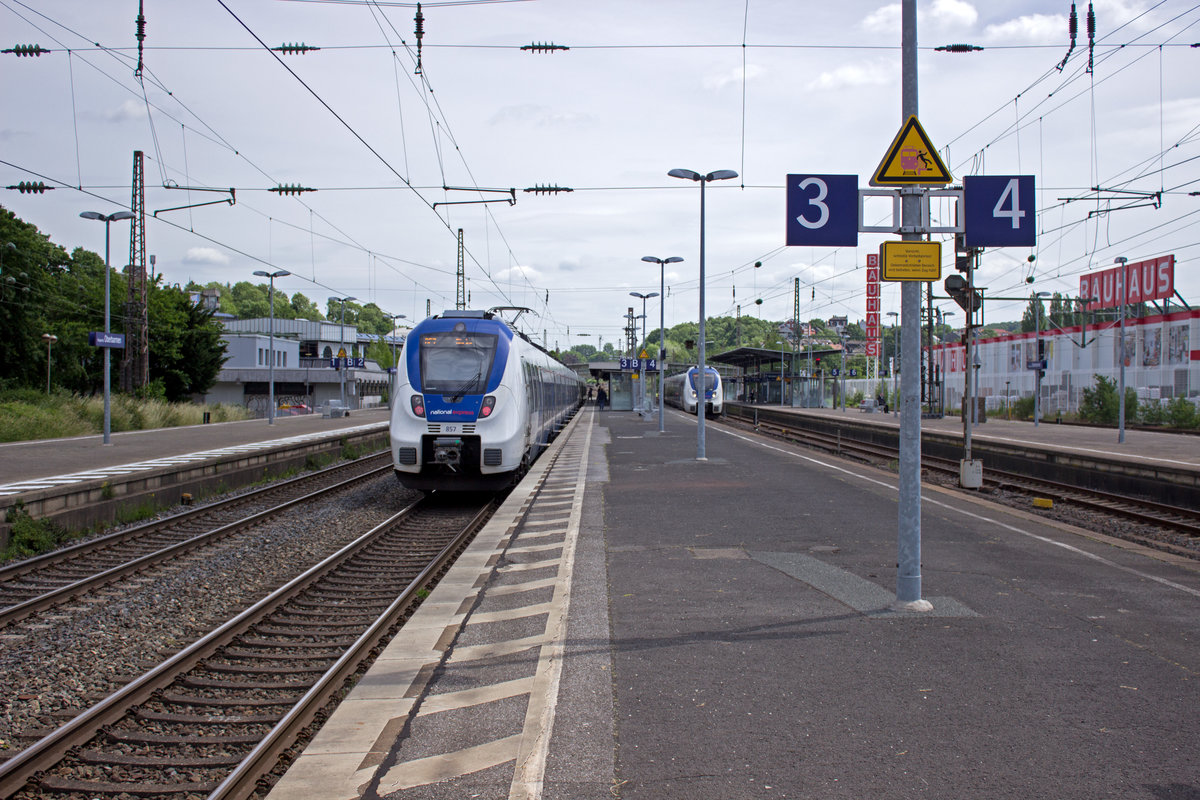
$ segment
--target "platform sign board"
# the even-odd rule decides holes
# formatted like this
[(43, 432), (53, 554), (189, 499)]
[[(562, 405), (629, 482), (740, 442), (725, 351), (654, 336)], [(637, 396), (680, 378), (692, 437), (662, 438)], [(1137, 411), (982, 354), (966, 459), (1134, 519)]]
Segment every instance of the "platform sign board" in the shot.
[(915, 115), (910, 115), (900, 129), (870, 181), (871, 186), (945, 185), (952, 182), (952, 177)]
[(657, 371), (657, 359), (621, 357), (620, 362), (620, 369), (623, 371), (635, 372), (648, 371)]
[(941, 243), (934, 241), (886, 241), (880, 247), (881, 277), (882, 281), (919, 281), (926, 282), (940, 279), (941, 271)]
[(95, 347), (123, 349), (125, 346), (125, 334), (99, 331), (100, 332), (89, 332), (88, 339), (90, 345)]
[(965, 245), (970, 248), (987, 247), (1022, 246), (1033, 247), (1036, 243), (1035, 180), (1033, 175), (1018, 176), (969, 176), (964, 178), (964, 229)]
[(789, 174), (786, 178), (786, 206), (787, 214), (785, 243), (790, 246), (858, 246), (858, 175), (797, 175)]

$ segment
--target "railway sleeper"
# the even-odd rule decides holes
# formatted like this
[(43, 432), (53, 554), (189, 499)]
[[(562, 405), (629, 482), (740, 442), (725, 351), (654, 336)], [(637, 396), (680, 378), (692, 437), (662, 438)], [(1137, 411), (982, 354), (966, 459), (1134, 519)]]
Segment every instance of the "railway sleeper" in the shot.
[(303, 696), (299, 694), (276, 698), (248, 698), (206, 697), (198, 695), (188, 695), (171, 692), (164, 692), (159, 699), (163, 702), (187, 706), (236, 707), (279, 707), (292, 708)]
[(167, 784), (97, 782), (76, 780), (50, 775), (39, 780), (38, 784), (43, 790), (64, 793), (77, 793), (92, 796), (98, 794), (120, 794), (140, 796), (155, 796), (176, 795), (188, 793), (208, 794), (218, 786), (218, 782), (186, 782)]
[(147, 721), (181, 724), (209, 725), (274, 724), (283, 717), (278, 714), (246, 715), (231, 715), (219, 716), (219, 711), (211, 714), (189, 714), (174, 712), (153, 711), (138, 708), (135, 712), (135, 716), (139, 719)]
[(215, 745), (219, 746), (242, 745), (257, 745), (262, 739), (262, 734), (214, 735), (178, 735), (155, 733), (138, 730), (108, 728), (103, 733), (112, 741), (121, 743), (184, 746), (198, 746)]
[(204, 661), (203, 668), (208, 671), (221, 674), (264, 674), (271, 675), (324, 674), (335, 659), (328, 659), (325, 665), (303, 666), (291, 666), (241, 665)]
[(282, 681), (274, 682), (268, 681), (246, 682), (222, 680), (184, 676), (179, 679), (183, 685), (195, 688), (216, 688), (236, 690), (264, 690), (271, 689), (294, 690), (307, 690), (312, 684), (308, 682), (286, 682)]
[(89, 750), (77, 752), (75, 755), (81, 762), (91, 764), (107, 764), (127, 766), (192, 768), (211, 768), (217, 766), (237, 766), (244, 756), (238, 754), (231, 754), (195, 757), (181, 757), (177, 755), (133, 755), (121, 753), (109, 753)]

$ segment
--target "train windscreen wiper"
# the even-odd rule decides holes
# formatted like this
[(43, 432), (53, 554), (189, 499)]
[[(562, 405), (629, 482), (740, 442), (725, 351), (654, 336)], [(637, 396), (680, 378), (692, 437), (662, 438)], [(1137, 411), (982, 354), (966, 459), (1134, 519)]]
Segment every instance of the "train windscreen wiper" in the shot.
[(481, 371), (477, 370), (475, 374), (458, 388), (454, 394), (450, 395), (450, 402), (457, 402), (461, 400), (469, 390), (475, 387), (481, 377)]

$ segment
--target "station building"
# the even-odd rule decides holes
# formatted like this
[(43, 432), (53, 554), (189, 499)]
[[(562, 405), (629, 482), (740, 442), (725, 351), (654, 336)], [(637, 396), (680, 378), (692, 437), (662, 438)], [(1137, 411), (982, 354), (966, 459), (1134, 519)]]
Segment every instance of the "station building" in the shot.
[[(370, 408), (384, 403), (392, 375), (376, 362), (365, 358), (367, 348), (382, 337), (359, 332), (355, 326), (323, 321), (275, 319), (273, 340), (275, 396), (278, 413), (307, 413), (331, 402), (341, 402), (344, 390), (346, 405), (352, 409)], [(272, 347), (270, 318), (223, 319), (223, 338), (229, 358), (220, 371), (215, 384), (203, 397), (203, 402), (244, 405), (263, 418), (267, 414)], [(403, 349), (406, 333), (398, 329), (382, 339), (398, 354)], [(338, 368), (337, 357), (343, 350), (351, 361), (349, 366)]]

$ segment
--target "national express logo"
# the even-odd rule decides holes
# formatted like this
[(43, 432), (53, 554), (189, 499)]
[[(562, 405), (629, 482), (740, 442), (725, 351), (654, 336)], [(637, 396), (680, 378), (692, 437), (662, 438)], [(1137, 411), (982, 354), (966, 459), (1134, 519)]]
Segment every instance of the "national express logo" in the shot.
[(462, 409), (431, 409), (428, 413), (430, 417), (441, 416), (475, 416), (473, 411)]

